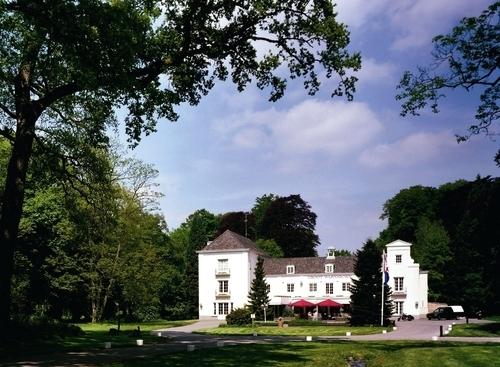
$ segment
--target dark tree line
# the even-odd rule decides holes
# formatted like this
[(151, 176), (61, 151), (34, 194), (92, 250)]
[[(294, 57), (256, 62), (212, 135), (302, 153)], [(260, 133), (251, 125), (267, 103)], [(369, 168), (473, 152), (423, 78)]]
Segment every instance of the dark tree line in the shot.
[(500, 279), (497, 275), (500, 264), (500, 178), (478, 177), (473, 181), (462, 180), (442, 185), (436, 188), (432, 187), (414, 186), (403, 190), (385, 203), (382, 218), (388, 219), (388, 227), (381, 233), (377, 242), (381, 246), (396, 239), (400, 239), (414, 243), (412, 249), (415, 260), (421, 264), (421, 269), (429, 271), (429, 292), (431, 301), (441, 301), (453, 304), (460, 304), (472, 311), (481, 310), (491, 313), (500, 313)]

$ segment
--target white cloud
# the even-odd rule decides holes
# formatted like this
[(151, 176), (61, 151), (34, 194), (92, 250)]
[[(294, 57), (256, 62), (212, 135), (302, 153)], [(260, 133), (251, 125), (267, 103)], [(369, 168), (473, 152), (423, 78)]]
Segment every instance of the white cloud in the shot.
[(362, 67), (357, 73), (353, 74), (359, 78), (359, 83), (391, 83), (395, 81), (395, 76), (399, 76), (398, 69), (396, 65), (392, 63), (388, 62), (384, 62), (380, 63), (374, 59), (370, 58), (362, 59)]
[(393, 143), (377, 145), (373, 148), (365, 150), (360, 156), (359, 161), (362, 165), (372, 168), (378, 168), (388, 166), (397, 166), (401, 167), (408, 166), (412, 166), (416, 164), (429, 161), (438, 157), (445, 152), (457, 147), (456, 141), (450, 131), (436, 133), (415, 133)]
[(376, 134), (380, 131), (382, 125), (375, 113), (365, 103), (333, 101), (306, 100), (286, 110), (279, 111), (274, 108), (258, 111), (249, 111), (231, 116), (215, 122), (214, 127), (224, 140), (229, 141), (235, 148), (260, 150), (267, 157), (272, 157), (282, 162), (287, 162), (283, 168), (287, 171), (296, 166), (293, 161), (306, 162), (311, 154), (320, 153), (325, 154), (330, 157), (336, 157), (357, 149), (365, 144)]
[(429, 44), (432, 38), (439, 33), (447, 33), (456, 22), (465, 16), (476, 16), (489, 5), (490, 1), (482, 0), (442, 0), (438, 1), (434, 0), (400, 0), (396, 2), (392, 2), (389, 10), (392, 24), (400, 31), (401, 35), (393, 44), (394, 49), (405, 49)]
[[(400, 0), (396, 1), (382, 0), (338, 0), (337, 7), (339, 20), (347, 24), (352, 30), (364, 28), (371, 31), (375, 27), (392, 28), (387, 30), (387, 35), (394, 35), (393, 49), (401, 50), (428, 45), (435, 35), (448, 32), (462, 18), (466, 16), (476, 16), (490, 4), (491, 0)], [(387, 21), (383, 21), (383, 16), (387, 16)]]

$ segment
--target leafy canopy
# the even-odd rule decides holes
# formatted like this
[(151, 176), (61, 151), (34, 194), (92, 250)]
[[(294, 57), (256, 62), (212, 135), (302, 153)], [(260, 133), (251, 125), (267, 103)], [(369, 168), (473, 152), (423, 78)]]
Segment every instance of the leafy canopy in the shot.
[[(344, 25), (336, 21), (333, 5), (326, 1), (280, 1), (258, 0), (234, 1), (179, 1), (159, 2), (146, 0), (82, 1), (53, 0), (44, 2), (20, 0), (16, 1), (1, 0), (0, 5), (0, 86), (1, 133), (12, 139), (13, 122), (16, 116), (16, 100), (13, 95), (13, 85), (19, 70), (25, 71), (30, 86), (32, 105), (38, 117), (43, 111), (43, 136), (57, 127), (79, 130), (92, 125), (91, 138), (101, 142), (104, 138), (104, 124), (113, 122), (113, 109), (118, 106), (127, 106), (126, 128), (131, 140), (139, 141), (142, 133), (154, 132), (157, 118), (178, 119), (174, 107), (184, 102), (194, 105), (213, 87), (215, 80), (231, 79), (241, 92), (252, 80), (261, 89), (269, 88), (271, 101), (275, 101), (283, 95), (287, 78), (303, 78), (305, 88), (313, 95), (320, 86), (319, 72), (325, 72), (328, 78), (336, 74), (338, 83), (332, 90), (333, 95), (345, 95), (352, 100), (356, 77), (347, 76), (346, 70), (360, 68), (360, 55), (348, 53), (349, 35)], [(264, 43), (271, 49), (263, 57), (256, 52)], [(289, 73), (278, 72), (279, 65), (286, 65)]]
[[(433, 40), (434, 47), (433, 56), (434, 62), (428, 67), (419, 67), (416, 75), (408, 71), (405, 72), (398, 87), (401, 91), (395, 98), (403, 101), (401, 115), (419, 115), (418, 111), (430, 105), (432, 112), (438, 112), (438, 100), (445, 96), (444, 90), (465, 89), (468, 93), (474, 89), (480, 91), (480, 100), (475, 117), (476, 121), (468, 129), (468, 134), (456, 137), (459, 142), (467, 140), (470, 136), (484, 133), (488, 135), (495, 135), (494, 125), (498, 120), (500, 113), (497, 103), (500, 93), (499, 55), (500, 33), (499, 21), (500, 13), (500, 2), (497, 1), (488, 7), (480, 16), (464, 18), (449, 34), (436, 36)], [(500, 166), (500, 150), (495, 159)]]

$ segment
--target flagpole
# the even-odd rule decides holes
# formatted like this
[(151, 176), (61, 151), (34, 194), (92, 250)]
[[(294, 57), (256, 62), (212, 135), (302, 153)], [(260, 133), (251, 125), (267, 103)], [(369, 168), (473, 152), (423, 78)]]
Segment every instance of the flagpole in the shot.
[(381, 286), (381, 324), (379, 325), (383, 326), (384, 314), (384, 291), (385, 271), (385, 266), (386, 268), (385, 259), (386, 261), (385, 253), (385, 249), (382, 254), (382, 270), (381, 275), (382, 273)]

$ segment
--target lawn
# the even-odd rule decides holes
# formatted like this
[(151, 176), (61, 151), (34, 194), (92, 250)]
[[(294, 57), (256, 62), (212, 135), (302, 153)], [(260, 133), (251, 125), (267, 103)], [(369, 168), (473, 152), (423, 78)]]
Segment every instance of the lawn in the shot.
[(452, 330), (448, 336), (471, 337), (500, 337), (500, 322), (493, 322), (491, 323), (482, 323), (464, 324), (454, 325)]
[[(145, 344), (164, 342), (165, 339), (149, 334), (153, 330), (185, 325), (194, 322), (194, 320), (171, 321), (159, 320), (154, 322), (134, 323), (122, 323), (118, 335), (109, 336), (109, 329), (118, 327), (115, 323), (95, 323), (75, 324), (84, 331), (78, 335), (71, 335), (62, 337), (50, 332), (38, 332), (37, 327), (33, 326), (28, 327), (24, 326), (23, 331), (12, 335), (10, 342), (6, 345), (0, 347), (0, 357), (22, 355), (58, 352), (59, 351), (76, 351), (100, 348), (104, 348), (104, 342), (112, 342), (113, 348), (118, 347), (125, 347), (135, 345), (137, 339), (143, 339)], [(132, 334), (133, 330), (137, 329), (140, 325), (141, 332), (141, 336), (137, 337)]]
[(353, 327), (341, 325), (337, 325), (327, 326), (319, 325), (317, 326), (292, 326), (281, 328), (274, 326), (265, 326), (245, 327), (229, 326), (204, 329), (198, 331), (196, 333), (218, 335), (251, 335), (255, 332), (259, 335), (301, 336), (345, 336), (347, 331), (351, 331), (351, 335), (362, 335), (382, 333), (382, 329), (390, 332), (391, 328), (376, 327)]
[(189, 366), (244, 367), (293, 366), (302, 367), (306, 366), (325, 367), (345, 367), (347, 359), (362, 360), (370, 367), (463, 367), (468, 366), (481, 367), (500, 366), (500, 345), (494, 344), (472, 344), (429, 342), (395, 342), (391, 341), (377, 342), (349, 342), (335, 341), (325, 342), (270, 344), (260, 344), (233, 346), (214, 349), (205, 349), (200, 351), (176, 353), (150, 358), (120, 362), (105, 366), (112, 367), (130, 367)]

